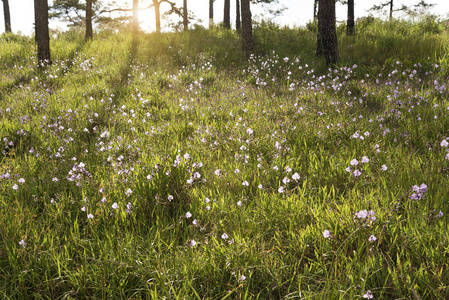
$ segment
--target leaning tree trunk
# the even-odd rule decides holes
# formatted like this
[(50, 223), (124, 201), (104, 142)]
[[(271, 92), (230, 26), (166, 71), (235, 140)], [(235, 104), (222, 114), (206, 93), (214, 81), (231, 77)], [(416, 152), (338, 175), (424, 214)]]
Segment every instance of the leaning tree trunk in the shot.
[(242, 32), (243, 50), (245, 57), (249, 57), (249, 55), (253, 52), (254, 48), (254, 45), (252, 33), (252, 25), (250, 5), (250, 0), (241, 0), (241, 5), (242, 27)]
[(214, 13), (213, 8), (214, 0), (209, 0), (209, 29), (211, 29), (213, 27), (214, 23), (213, 18), (214, 20)]
[(223, 20), (224, 26), (225, 28), (230, 29), (230, 0), (224, 0), (224, 16)]
[(50, 41), (48, 23), (48, 0), (34, 0), (35, 18), (35, 40), (37, 44), (38, 60), (39, 64), (51, 64), (50, 49)]
[(85, 40), (92, 40), (93, 38), (92, 18), (92, 0), (86, 0), (86, 25)]
[(236, 0), (236, 30), (239, 31), (240, 31), (241, 25), (240, 8), (240, 0)]
[(133, 23), (132, 21), (133, 34), (137, 35), (139, 33), (139, 29), (138, 12), (138, 8), (139, 10), (138, 4), (138, 0), (133, 0)]
[[(319, 44), (316, 46), (321, 47), (322, 55), (324, 55), (326, 61), (326, 65), (336, 64), (339, 56), (335, 21), (336, 23), (335, 14), (335, 0), (320, 0), (318, 16), (319, 19), (318, 22), (319, 23), (318, 28), (319, 31), (317, 39)], [(318, 48), (316, 53), (319, 54)]]
[(188, 29), (188, 15), (187, 4), (187, 0), (183, 0), (183, 23), (184, 31), (187, 31)]
[(355, 34), (355, 27), (354, 8), (354, 0), (348, 0), (348, 4), (347, 21), (346, 35), (350, 36)]
[(9, 4), (8, 0), (2, 0), (3, 2), (4, 19), (5, 23), (5, 32), (7, 32), (7, 33), (12, 31), (11, 27), (10, 12), (9, 8)]

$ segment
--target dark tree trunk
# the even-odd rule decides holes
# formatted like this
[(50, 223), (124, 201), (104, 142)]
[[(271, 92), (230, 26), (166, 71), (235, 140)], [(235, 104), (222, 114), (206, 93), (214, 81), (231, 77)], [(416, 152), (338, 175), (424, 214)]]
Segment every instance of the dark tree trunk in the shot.
[(252, 33), (252, 23), (250, 5), (250, 0), (241, 0), (241, 7), (242, 27), (242, 31), (243, 51), (245, 56), (248, 57), (252, 53), (254, 49), (254, 45)]
[(347, 29), (346, 33), (349, 37), (350, 36), (355, 34), (355, 26), (354, 7), (354, 0), (348, 0), (348, 4), (347, 23)]
[(50, 41), (48, 23), (48, 0), (34, 0), (35, 20), (35, 40), (37, 44), (38, 56), (38, 62), (42, 64), (51, 64), (50, 49)]
[(153, 0), (153, 3), (155, 11), (156, 25), (156, 29), (157, 33), (160, 33), (161, 31), (161, 23), (160, 8), (160, 4), (158, 0)]
[(393, 0), (390, 0), (390, 12), (389, 16), (390, 20), (392, 20), (393, 14)]
[(3, 2), (4, 19), (5, 23), (5, 32), (7, 32), (7, 33), (12, 31), (11, 28), (10, 12), (9, 8), (9, 4), (8, 0), (2, 0)]
[(240, 0), (236, 0), (236, 30), (239, 31), (240, 31), (241, 27), (241, 23), (240, 10)]
[(138, 6), (138, 0), (133, 0), (133, 23), (132, 21), (133, 34), (137, 35), (139, 32), (139, 26), (138, 11), (139, 7)]
[(314, 0), (313, 15), (313, 19), (316, 20), (318, 15), (318, 4), (319, 0)]
[(92, 40), (93, 38), (92, 18), (92, 0), (86, 0), (86, 23), (85, 40)]
[(214, 17), (214, 13), (213, 8), (214, 0), (209, 0), (209, 28), (212, 28), (214, 24), (214, 20), (213, 22)]
[(188, 29), (188, 15), (187, 4), (187, 0), (183, 0), (183, 23), (184, 31), (187, 31)]
[(338, 52), (338, 45), (336, 32), (335, 5), (335, 0), (320, 0), (319, 6), (318, 17), (318, 25), (317, 48), (317, 55), (324, 55), (326, 61), (326, 65), (336, 64), (338, 60), (339, 53)]
[(224, 17), (223, 21), (224, 23), (224, 27), (230, 29), (230, 0), (224, 0)]

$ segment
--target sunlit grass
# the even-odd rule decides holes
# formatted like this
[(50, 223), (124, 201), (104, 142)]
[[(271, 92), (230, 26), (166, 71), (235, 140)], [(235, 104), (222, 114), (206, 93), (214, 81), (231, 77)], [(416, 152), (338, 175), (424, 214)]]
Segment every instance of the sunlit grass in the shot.
[[(370, 33), (389, 35), (392, 24), (376, 23), (378, 27), (361, 30), (350, 51), (342, 47), (342, 65), (328, 70), (313, 54), (314, 37), (304, 29), (293, 30), (261, 25), (255, 33), (258, 54), (244, 61), (237, 33), (196, 29), (187, 33), (138, 36), (101, 33), (91, 42), (85, 43), (82, 34), (73, 31), (52, 40), (53, 66), (38, 71), (31, 49), (33, 41), (11, 39), (1, 45), (7, 54), (1, 56), (0, 72), (10, 79), (1, 82), (0, 140), (0, 295), (13, 299), (103, 298), (172, 299), (353, 299), (357, 298), (396, 299), (400, 298), (443, 299), (448, 297), (447, 257), (449, 246), (447, 234), (449, 156), (447, 139), (449, 135), (446, 49), (438, 48), (447, 38), (441, 33), (428, 31), (429, 47), (405, 55), (400, 51), (388, 59), (379, 40), (364, 44)], [(299, 42), (286, 47), (271, 40), (275, 32)], [(370, 48), (373, 52), (371, 61), (361, 59)], [(28, 57), (14, 58), (12, 53), (29, 53)], [(414, 36), (405, 39), (404, 43), (414, 43)], [(434, 51), (428, 60), (423, 57)]]

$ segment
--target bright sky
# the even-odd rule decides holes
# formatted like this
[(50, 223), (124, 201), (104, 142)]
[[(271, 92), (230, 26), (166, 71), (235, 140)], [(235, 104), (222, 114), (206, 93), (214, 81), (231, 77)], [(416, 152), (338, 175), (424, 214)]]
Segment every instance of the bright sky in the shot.
[[(303, 26), (313, 18), (313, 0), (279, 0), (279, 3), (287, 8), (281, 17), (278, 17), (272, 20), (282, 25), (295, 26)], [(16, 33), (20, 31), (22, 34), (31, 35), (33, 32), (34, 14), (34, 7), (33, 0), (9, 0), (11, 15), (12, 30)], [(188, 9), (194, 13), (197, 18), (202, 20), (202, 24), (207, 28), (208, 20), (208, 6), (209, 0), (188, 0)], [(386, 2), (386, 0), (355, 0), (355, 12), (356, 18), (369, 15), (367, 10), (375, 4)], [(139, 18), (143, 29), (147, 31), (151, 31), (155, 29), (154, 20), (154, 9), (148, 9), (145, 11), (140, 11)], [(430, 12), (448, 18), (449, 16), (449, 0), (428, 0), (425, 2), (437, 4)], [(223, 0), (215, 0), (214, 11), (214, 16), (215, 22), (221, 22), (223, 17)], [(337, 21), (345, 20), (347, 11), (345, 6), (337, 4)], [(265, 13), (260, 5), (252, 5), (252, 11), (254, 19), (261, 19), (260, 16)], [(402, 4), (409, 5), (417, 4), (420, 0), (395, 0), (395, 7), (400, 7)], [(3, 6), (0, 4), (0, 33), (4, 31)], [(150, 6), (151, 0), (140, 0), (140, 7)], [(50, 28), (64, 28), (53, 20), (50, 24)], [(231, 16), (235, 15), (235, 1), (231, 0)], [(169, 9), (169, 5), (162, 3), (161, 10)], [(182, 0), (173, 0), (180, 6), (182, 5)], [(117, 2), (125, 3), (125, 0), (117, 0)], [(50, 5), (53, 0), (49, 0)], [(132, 4), (132, 1), (127, 2)], [(263, 16), (268, 17), (268, 15)]]

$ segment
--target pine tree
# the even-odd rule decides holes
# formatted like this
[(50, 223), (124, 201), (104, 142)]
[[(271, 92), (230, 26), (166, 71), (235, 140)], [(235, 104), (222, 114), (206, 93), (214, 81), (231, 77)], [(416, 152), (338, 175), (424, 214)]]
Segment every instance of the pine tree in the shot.
[(348, 0), (347, 5), (348, 5), (347, 20), (347, 29), (346, 34), (350, 36), (355, 34), (355, 26), (354, 7), (354, 0)]
[(240, 8), (240, 0), (236, 0), (236, 30), (239, 31), (240, 31), (241, 27), (241, 23)]
[(320, 0), (318, 10), (318, 24), (317, 47), (317, 56), (324, 56), (326, 61), (326, 65), (336, 64), (339, 56), (336, 29), (335, 0)]
[(250, 5), (250, 0), (241, 0), (241, 7), (242, 27), (242, 31), (243, 51), (245, 56), (248, 57), (252, 53), (254, 49), (254, 45), (252, 33), (252, 25)]
[(230, 29), (230, 0), (224, 0), (224, 17), (223, 19), (224, 27)]
[(209, 0), (209, 28), (212, 28), (214, 24), (214, 20), (213, 22), (214, 16), (214, 8), (212, 7), (214, 7), (213, 3), (214, 5), (214, 0)]
[(37, 44), (38, 60), (39, 64), (51, 64), (50, 47), (50, 41), (48, 23), (48, 0), (34, 0), (35, 18), (35, 39)]
[(187, 31), (188, 29), (188, 13), (187, 4), (187, 0), (183, 0), (183, 23), (184, 31)]
[(5, 23), (5, 32), (7, 32), (7, 33), (12, 31), (11, 28), (11, 24), (10, 13), (9, 4), (8, 0), (2, 0), (3, 2), (4, 19)]
[(92, 18), (93, 13), (92, 10), (92, 0), (86, 0), (86, 23), (85, 38), (86, 42), (88, 40), (92, 40), (93, 38)]

